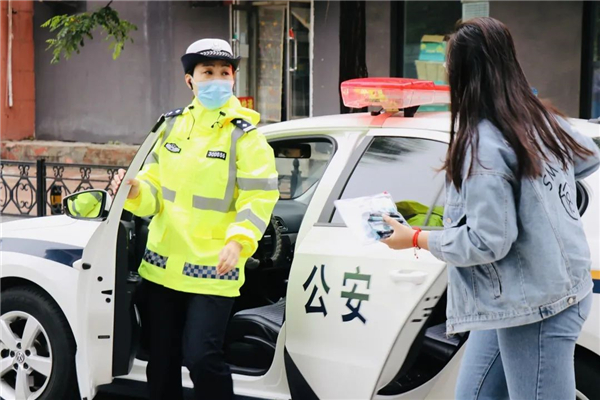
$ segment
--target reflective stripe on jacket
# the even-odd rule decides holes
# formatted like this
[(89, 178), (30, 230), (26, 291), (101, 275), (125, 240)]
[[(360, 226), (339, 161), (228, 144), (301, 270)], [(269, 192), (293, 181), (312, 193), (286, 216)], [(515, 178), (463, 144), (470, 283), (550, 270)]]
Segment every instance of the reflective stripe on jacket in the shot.
[[(137, 177), (140, 181), (140, 196), (126, 202), (125, 208), (138, 216), (156, 215), (151, 222), (146, 252), (139, 270), (142, 277), (151, 281), (179, 291), (235, 297), (244, 281), (244, 266), (247, 258), (254, 253), (269, 222), (274, 207), (279, 197), (274, 154), (266, 139), (254, 126), (259, 121), (259, 113), (241, 107), (237, 98), (232, 97), (222, 109), (211, 111), (207, 110), (195, 99), (190, 106), (166, 119), (158, 140)], [(243, 248), (237, 268), (222, 276), (216, 274), (219, 253), (226, 244), (233, 240), (239, 241)]]

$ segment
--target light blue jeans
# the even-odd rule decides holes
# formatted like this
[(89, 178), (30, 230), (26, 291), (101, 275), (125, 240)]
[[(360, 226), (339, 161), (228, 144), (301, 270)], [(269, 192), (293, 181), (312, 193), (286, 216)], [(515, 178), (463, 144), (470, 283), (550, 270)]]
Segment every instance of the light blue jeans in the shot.
[(536, 323), (509, 328), (471, 332), (466, 344), (466, 350), (463, 358), (457, 383), (455, 396), (456, 400), (500, 400), (504, 399), (519, 400), (570, 400), (575, 398), (574, 349), (583, 325), (590, 312), (592, 304), (592, 293), (580, 302), (549, 318)]

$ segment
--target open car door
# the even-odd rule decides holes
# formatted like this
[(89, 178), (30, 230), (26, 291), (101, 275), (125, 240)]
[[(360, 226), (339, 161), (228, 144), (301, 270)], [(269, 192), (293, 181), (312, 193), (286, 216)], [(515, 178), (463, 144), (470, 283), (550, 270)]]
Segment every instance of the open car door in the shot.
[[(77, 329), (81, 332), (80, 337), (86, 337), (87, 343), (78, 344), (76, 356), (80, 390), (83, 396), (93, 398), (98, 385), (110, 383), (114, 376), (126, 375), (131, 368), (137, 342), (134, 336), (135, 328), (138, 322), (133, 311), (132, 297), (134, 289), (128, 279), (127, 246), (130, 239), (127, 223), (121, 220), (124, 205), (129, 189), (128, 185), (123, 184), (114, 197), (108, 217), (96, 230), (84, 250), (81, 260), (76, 262), (75, 267), (84, 270), (80, 290), (86, 294), (83, 301), (77, 305), (81, 319)], [(162, 116), (148, 136), (131, 163), (123, 182), (135, 177), (161, 131), (164, 120)]]
[[(376, 134), (390, 136), (367, 136), (354, 153), (331, 193), (318, 223), (310, 228), (298, 246), (290, 275), (286, 309), (286, 332), (285, 355), (286, 370), (292, 397), (300, 399), (371, 399), (382, 389), (388, 387), (406, 368), (407, 354), (414, 353), (413, 343), (417, 337), (422, 337), (426, 322), (445, 292), (446, 286), (445, 264), (425, 251), (420, 251), (416, 259), (414, 250), (394, 251), (381, 244), (364, 246), (358, 237), (343, 224), (333, 207), (333, 201), (339, 198), (354, 198), (388, 191), (403, 206), (412, 205), (417, 219), (422, 218), (427, 205), (435, 204), (437, 213), (441, 211), (443, 174), (436, 171), (448, 148), (440, 133), (422, 131), (380, 130)], [(441, 229), (441, 216), (431, 212), (427, 223)]]

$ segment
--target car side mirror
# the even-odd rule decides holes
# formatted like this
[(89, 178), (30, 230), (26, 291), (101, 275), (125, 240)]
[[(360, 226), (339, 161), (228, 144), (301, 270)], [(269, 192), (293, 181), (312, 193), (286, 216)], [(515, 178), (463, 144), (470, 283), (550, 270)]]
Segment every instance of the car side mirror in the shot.
[(92, 189), (75, 193), (68, 196), (63, 199), (63, 209), (65, 210), (65, 214), (72, 218), (87, 220), (104, 220), (108, 215), (108, 213), (112, 200), (110, 196), (105, 190), (96, 189)]

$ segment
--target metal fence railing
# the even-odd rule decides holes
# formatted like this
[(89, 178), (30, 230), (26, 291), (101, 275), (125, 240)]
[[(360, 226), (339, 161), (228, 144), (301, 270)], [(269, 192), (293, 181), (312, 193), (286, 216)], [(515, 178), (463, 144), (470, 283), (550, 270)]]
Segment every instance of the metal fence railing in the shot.
[(113, 195), (110, 185), (112, 179), (119, 169), (127, 167), (99, 165), (57, 163), (47, 162), (42, 158), (35, 162), (0, 160), (0, 214), (10, 216), (34, 217), (62, 213), (62, 198), (69, 194), (88, 189), (104, 189)]

